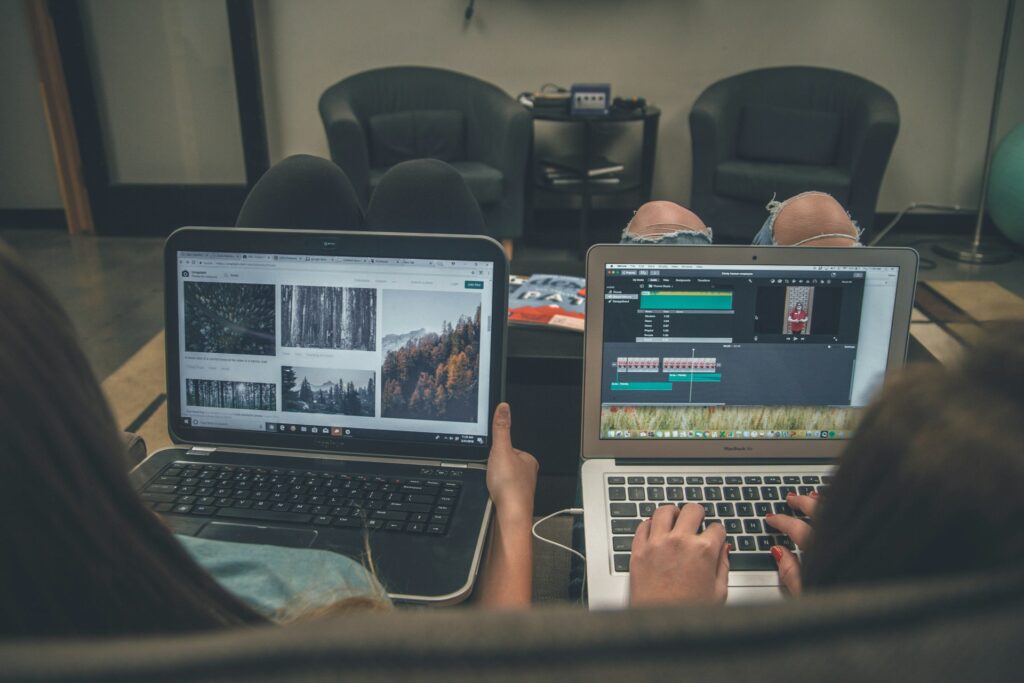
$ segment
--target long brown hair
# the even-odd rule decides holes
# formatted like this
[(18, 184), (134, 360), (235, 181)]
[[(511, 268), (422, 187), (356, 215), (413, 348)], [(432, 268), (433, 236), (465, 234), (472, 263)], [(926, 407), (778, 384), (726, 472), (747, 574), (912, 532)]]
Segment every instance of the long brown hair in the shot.
[(129, 634), (186, 631), (229, 625), (260, 623), (266, 620), (225, 590), (195, 562), (156, 517), (143, 504), (129, 484), (123, 444), (101, 390), (79, 345), (70, 321), (50, 292), (9, 249), (0, 243), (0, 636)]
[(1024, 332), (1022, 325), (1004, 326), (986, 342), (966, 351), (962, 362), (952, 367), (924, 366), (908, 370), (886, 387), (878, 401), (869, 409), (839, 463), (831, 487), (824, 493), (815, 524), (815, 536), (806, 553), (803, 569), (804, 586), (810, 587), (949, 574), (1009, 566), (1024, 561)]

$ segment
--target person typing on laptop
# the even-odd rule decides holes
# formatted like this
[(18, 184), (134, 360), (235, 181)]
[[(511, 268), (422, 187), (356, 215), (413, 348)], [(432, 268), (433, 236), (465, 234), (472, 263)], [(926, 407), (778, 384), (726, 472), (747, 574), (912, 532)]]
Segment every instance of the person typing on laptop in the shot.
[[(186, 547), (143, 502), (129, 481), (124, 445), (101, 390), (78, 343), (69, 318), (46, 287), (6, 246), (0, 246), (0, 376), (0, 428), (4, 436), (0, 454), (0, 491), (6, 512), (0, 519), (0, 541), (5, 549), (0, 564), (0, 632), (8, 637), (185, 632), (311, 616), (341, 609), (389, 604), (373, 575), (352, 559), (328, 551), (189, 539)], [(530, 454), (514, 449), (509, 438), (511, 419), (507, 404), (499, 404), (494, 419), (487, 483), (496, 511), (490, 554), (478, 586), (478, 602), (484, 606), (516, 606), (528, 602), (531, 590), (531, 521), (538, 463)]]
[[(1024, 489), (1024, 459), (1020, 456), (1024, 434), (1024, 352), (1019, 343), (1022, 330), (1018, 324), (968, 353), (955, 367), (914, 367), (897, 376), (865, 413), (859, 429), (842, 454), (830, 484), (819, 494), (788, 496), (789, 513), (764, 516), (763, 522), (788, 535), (800, 550), (802, 561), (788, 547), (772, 547), (782, 584), (792, 596), (807, 590), (888, 580), (910, 579), (1013, 567), (1024, 561), (1024, 534), (1019, 523), (1024, 507), (1015, 492)], [(703, 507), (690, 503), (681, 508), (666, 505), (639, 526), (633, 543), (629, 598), (632, 605), (726, 600), (729, 548), (720, 524), (711, 524), (702, 532)], [(813, 520), (813, 526), (794, 514), (798, 511)]]

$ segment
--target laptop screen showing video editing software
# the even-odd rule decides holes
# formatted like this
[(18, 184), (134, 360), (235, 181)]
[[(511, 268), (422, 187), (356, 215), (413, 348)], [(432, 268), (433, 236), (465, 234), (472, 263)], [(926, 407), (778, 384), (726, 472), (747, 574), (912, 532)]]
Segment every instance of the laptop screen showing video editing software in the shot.
[(895, 267), (608, 264), (605, 269), (603, 350), (600, 439), (769, 439), (850, 438), (861, 411), (882, 383), (887, 364), (899, 268)]
[(493, 265), (487, 262), (252, 253), (178, 252), (179, 377), (182, 421), (185, 426), (337, 437), (347, 440), (372, 439), (457, 442), (484, 445), (488, 443)]

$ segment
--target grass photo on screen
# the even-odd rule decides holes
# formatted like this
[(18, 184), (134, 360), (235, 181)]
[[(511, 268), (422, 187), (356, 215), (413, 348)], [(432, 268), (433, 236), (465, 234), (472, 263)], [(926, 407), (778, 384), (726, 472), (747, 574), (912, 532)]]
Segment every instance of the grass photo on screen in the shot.
[(375, 413), (375, 398), (376, 372), (369, 370), (326, 368), (315, 368), (283, 366), (281, 370), (282, 382), (283, 410), (287, 412), (351, 415), (373, 417)]
[(276, 342), (274, 285), (186, 281), (184, 285), (185, 351), (227, 354), (254, 355), (274, 355)]
[(383, 322), (382, 417), (462, 422), (477, 421), (480, 369), (481, 297), (475, 293), (384, 290), (382, 310)]
[(277, 388), (275, 383), (269, 383), (203, 379), (186, 379), (186, 402), (188, 406), (269, 411), (276, 411)]
[(281, 343), (283, 347), (370, 351), (376, 350), (376, 318), (377, 290), (370, 288), (334, 287), (281, 285), (281, 318), (282, 322)]

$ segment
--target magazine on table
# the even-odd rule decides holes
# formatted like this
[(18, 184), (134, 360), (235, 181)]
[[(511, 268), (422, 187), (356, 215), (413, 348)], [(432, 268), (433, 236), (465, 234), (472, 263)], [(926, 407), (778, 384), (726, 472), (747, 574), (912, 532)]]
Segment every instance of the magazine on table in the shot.
[(509, 296), (509, 323), (549, 326), (582, 332), (584, 328), (586, 289), (586, 282), (585, 278), (548, 274), (537, 274), (527, 277), (510, 275)]

